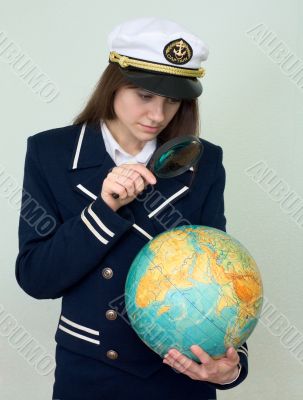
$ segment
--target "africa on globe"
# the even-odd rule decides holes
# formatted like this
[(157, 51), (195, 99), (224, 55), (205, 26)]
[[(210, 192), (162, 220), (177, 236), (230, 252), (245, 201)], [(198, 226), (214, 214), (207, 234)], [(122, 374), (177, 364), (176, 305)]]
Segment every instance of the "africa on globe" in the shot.
[(125, 287), (125, 303), (128, 317), (133, 328), (145, 344), (162, 357), (167, 353), (170, 348), (175, 348), (190, 358), (199, 361), (190, 350), (191, 345), (196, 344), (200, 346), (215, 359), (224, 356), (228, 347), (232, 346), (237, 349), (245, 342), (255, 328), (262, 309), (263, 291), (261, 277), (256, 263), (246, 248), (232, 236), (218, 229), (197, 225), (184, 225), (161, 233), (151, 240), (142, 248), (133, 261), (128, 274)]

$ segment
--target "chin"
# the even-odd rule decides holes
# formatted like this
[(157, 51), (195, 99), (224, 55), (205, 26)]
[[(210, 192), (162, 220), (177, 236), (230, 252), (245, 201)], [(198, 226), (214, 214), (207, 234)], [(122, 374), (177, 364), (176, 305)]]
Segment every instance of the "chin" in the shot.
[(139, 129), (134, 136), (139, 140), (150, 140), (158, 135), (159, 132), (148, 132), (147, 130), (143, 129)]

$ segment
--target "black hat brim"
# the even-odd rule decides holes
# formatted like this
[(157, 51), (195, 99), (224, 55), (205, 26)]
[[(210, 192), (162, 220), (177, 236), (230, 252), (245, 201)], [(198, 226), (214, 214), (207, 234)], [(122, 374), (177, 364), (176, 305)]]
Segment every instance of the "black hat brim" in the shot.
[(128, 81), (137, 86), (159, 95), (180, 100), (191, 100), (200, 96), (203, 90), (201, 83), (197, 78), (189, 78), (176, 76), (165, 74), (145, 72), (146, 71), (130, 70), (120, 68), (122, 73)]

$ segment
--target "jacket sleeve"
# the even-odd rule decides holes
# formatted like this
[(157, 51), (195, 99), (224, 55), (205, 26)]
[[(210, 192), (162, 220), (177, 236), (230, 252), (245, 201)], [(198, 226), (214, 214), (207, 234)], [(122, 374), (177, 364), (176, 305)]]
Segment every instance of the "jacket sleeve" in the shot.
[[(202, 225), (208, 226), (219, 229), (226, 232), (226, 219), (224, 213), (224, 193), (226, 178), (225, 169), (223, 165), (223, 149), (218, 145), (219, 151), (218, 158), (213, 185), (211, 187), (206, 199), (205, 204), (202, 209), (200, 219)], [(237, 351), (240, 358), (239, 369), (239, 375), (234, 381), (223, 385), (209, 383), (217, 389), (222, 390), (230, 389), (240, 384), (246, 377), (248, 373), (248, 348), (245, 342)]]
[(117, 242), (121, 236), (129, 230), (135, 221), (130, 209), (126, 208), (119, 212), (115, 212), (99, 197), (88, 206), (83, 209), (80, 215), (75, 216), (63, 222), (58, 211), (56, 201), (40, 166), (35, 146), (35, 135), (28, 138), (26, 152), (18, 234), (19, 242), (19, 252), (16, 260), (15, 271), (17, 280), (22, 289), (31, 296), (40, 299), (57, 298), (62, 296), (65, 290), (74, 285), (99, 265), (103, 258)]
[(201, 225), (212, 227), (219, 229), (226, 232), (226, 219), (224, 213), (224, 194), (225, 184), (226, 178), (225, 169), (222, 162), (223, 156), (223, 152), (222, 148), (218, 145), (219, 151), (215, 174), (214, 181), (211, 187), (207, 196), (203, 207), (201, 211), (200, 217), (200, 221)]

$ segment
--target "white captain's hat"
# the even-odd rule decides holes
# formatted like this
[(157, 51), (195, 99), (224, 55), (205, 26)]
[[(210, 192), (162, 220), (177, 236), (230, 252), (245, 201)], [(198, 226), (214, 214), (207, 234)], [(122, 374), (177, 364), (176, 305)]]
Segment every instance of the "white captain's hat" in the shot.
[(202, 86), (198, 78), (204, 77), (205, 71), (201, 63), (207, 59), (209, 51), (205, 43), (186, 29), (173, 21), (159, 18), (140, 18), (127, 21), (115, 27), (108, 37), (108, 46), (110, 51), (109, 62), (118, 64), (123, 75), (132, 83), (156, 94), (179, 99), (194, 99), (202, 94)]

